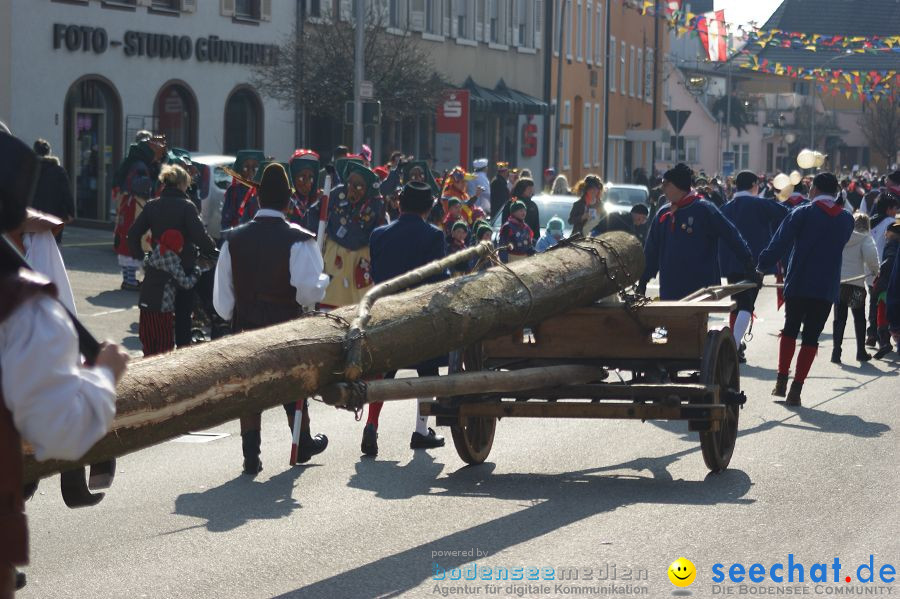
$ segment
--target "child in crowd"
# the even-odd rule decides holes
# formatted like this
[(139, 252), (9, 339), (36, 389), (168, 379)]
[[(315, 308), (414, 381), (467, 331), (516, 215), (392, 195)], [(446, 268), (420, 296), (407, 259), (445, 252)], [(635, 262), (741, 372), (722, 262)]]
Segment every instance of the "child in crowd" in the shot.
[(461, 220), (462, 203), (458, 198), (452, 197), (447, 201), (447, 213), (444, 217), (442, 225), (445, 235), (449, 240), (452, 236), (452, 228), (454, 224)]
[(500, 230), (499, 240), (501, 261), (505, 263), (520, 260), (535, 253), (534, 246), (534, 234), (532, 230), (524, 221), (527, 211), (526, 205), (518, 200), (511, 203), (509, 217)]
[(564, 235), (564, 224), (561, 218), (553, 216), (548, 222), (545, 233), (540, 237), (535, 246), (535, 251), (538, 253), (544, 252), (558, 244)]
[[(469, 236), (469, 232), (468, 227), (463, 220), (459, 220), (451, 225), (447, 253), (449, 255), (467, 249), (467, 240)], [(469, 268), (467, 263), (462, 263), (452, 267), (452, 274), (455, 276), (468, 273)]]
[(139, 305), (140, 309), (139, 324), (139, 337), (143, 348), (144, 356), (148, 356), (171, 351), (175, 348), (174, 331), (174, 320), (176, 285), (184, 289), (191, 289), (196, 285), (200, 271), (195, 267), (189, 274), (183, 269), (180, 257), (184, 244), (184, 238), (180, 231), (170, 228), (163, 233), (156, 246), (147, 256), (144, 261), (145, 277), (140, 289)]

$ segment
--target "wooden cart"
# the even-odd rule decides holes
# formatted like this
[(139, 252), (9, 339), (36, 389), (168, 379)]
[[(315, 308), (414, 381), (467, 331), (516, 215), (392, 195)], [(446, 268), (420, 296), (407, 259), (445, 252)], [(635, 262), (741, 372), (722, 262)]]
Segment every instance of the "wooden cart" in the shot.
[(690, 431), (698, 431), (705, 464), (713, 473), (727, 468), (735, 447), (740, 410), (746, 399), (741, 391), (738, 353), (730, 329), (709, 330), (709, 314), (730, 312), (734, 305), (729, 296), (747, 287), (743, 285), (707, 289), (677, 302), (655, 302), (632, 308), (621, 304), (601, 304), (573, 310), (549, 319), (521, 333), (483, 341), (451, 356), (450, 376), (466, 373), (508, 371), (535, 374), (578, 365), (594, 367), (593, 375), (582, 369), (578, 380), (508, 393), (480, 393), (442, 397), (421, 407), (423, 415), (436, 415), (438, 426), (449, 426), (458, 455), (469, 464), (481, 464), (490, 453), (498, 420), (502, 418), (584, 418), (662, 420), (687, 420)]

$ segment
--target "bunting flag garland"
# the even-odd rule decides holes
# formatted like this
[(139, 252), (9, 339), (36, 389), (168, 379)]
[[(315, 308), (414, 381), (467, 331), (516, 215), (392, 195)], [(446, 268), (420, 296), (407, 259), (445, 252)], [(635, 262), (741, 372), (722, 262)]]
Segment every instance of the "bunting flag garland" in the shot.
[(900, 84), (900, 77), (897, 70), (869, 71), (853, 71), (824, 68), (803, 68), (765, 60), (754, 55), (749, 57), (749, 62), (740, 66), (749, 70), (816, 82), (817, 87), (824, 93), (831, 93), (832, 96), (843, 95), (848, 99), (855, 98), (877, 101), (886, 97), (896, 97)]
[(726, 61), (728, 57), (727, 44), (727, 38), (728, 34), (725, 23), (724, 10), (720, 10), (713, 12), (704, 14), (698, 21), (697, 29), (700, 39), (710, 61), (715, 62), (722, 62)]

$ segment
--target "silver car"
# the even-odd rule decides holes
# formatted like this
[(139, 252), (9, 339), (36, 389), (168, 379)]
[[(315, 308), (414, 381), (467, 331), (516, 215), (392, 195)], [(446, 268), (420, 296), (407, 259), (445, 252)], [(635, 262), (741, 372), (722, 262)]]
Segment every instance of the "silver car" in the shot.
[(199, 193), (201, 204), (201, 219), (213, 239), (218, 240), (220, 236), (222, 207), (224, 202), (225, 192), (232, 183), (232, 177), (224, 171), (224, 167), (231, 167), (235, 160), (234, 156), (207, 154), (197, 154), (190, 157), (200, 174)]

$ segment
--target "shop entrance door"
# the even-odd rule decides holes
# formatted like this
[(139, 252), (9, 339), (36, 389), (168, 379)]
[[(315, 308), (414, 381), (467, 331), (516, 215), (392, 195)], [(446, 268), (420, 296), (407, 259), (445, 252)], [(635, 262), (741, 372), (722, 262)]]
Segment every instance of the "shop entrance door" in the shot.
[(100, 109), (76, 108), (74, 112), (73, 127), (73, 137), (74, 167), (72, 175), (74, 182), (76, 218), (82, 219), (103, 221), (107, 220), (108, 198), (106, 183), (106, 166), (108, 161), (106, 139), (106, 112)]

